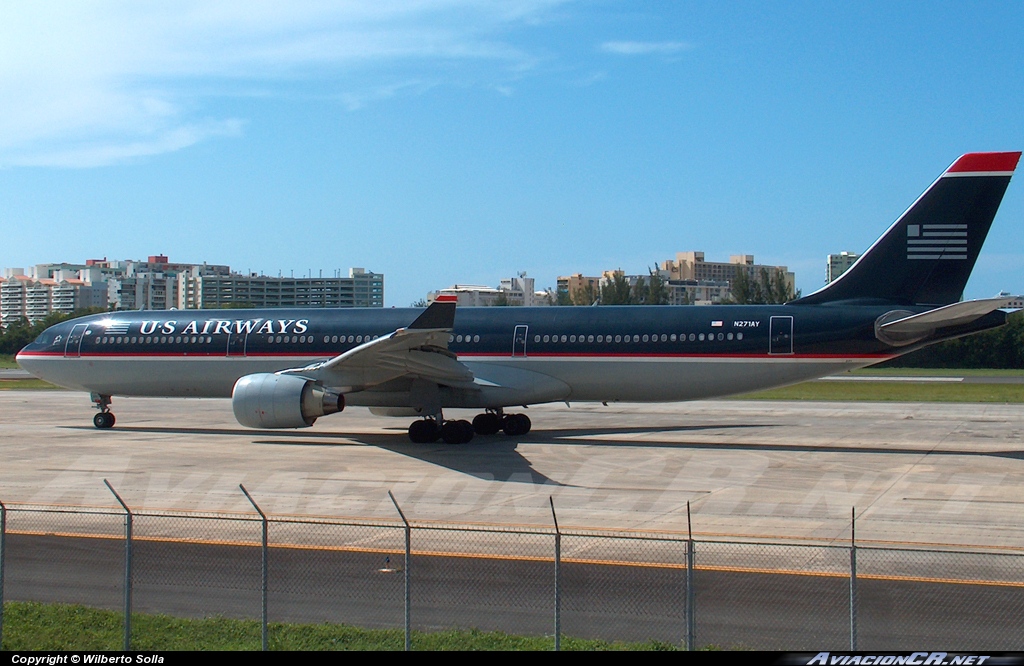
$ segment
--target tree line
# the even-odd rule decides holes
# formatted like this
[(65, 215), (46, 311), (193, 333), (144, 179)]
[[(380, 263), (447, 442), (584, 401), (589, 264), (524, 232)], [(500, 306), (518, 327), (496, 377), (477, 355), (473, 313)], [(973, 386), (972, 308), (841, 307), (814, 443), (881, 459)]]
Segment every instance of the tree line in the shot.
[[(572, 293), (558, 292), (556, 304), (582, 306), (597, 305), (666, 305), (670, 303), (670, 288), (657, 270), (650, 268), (648, 278), (638, 277), (633, 286), (621, 270), (613, 272), (610, 280), (604, 280), (600, 286), (586, 285), (576, 289)], [(731, 284), (731, 297), (722, 304), (782, 304), (799, 297), (800, 291), (794, 291), (787, 282), (785, 273), (781, 270), (771, 271), (763, 267), (759, 274), (752, 277), (745, 270), (737, 270)]]
[(596, 304), (603, 305), (668, 305), (670, 299), (669, 290), (663, 279), (657, 271), (650, 269), (648, 278), (638, 277), (633, 286), (622, 271), (613, 271), (610, 280), (605, 280), (600, 286), (586, 285), (575, 290), (571, 294), (559, 292), (557, 298), (557, 305), (567, 305), (588, 306)]

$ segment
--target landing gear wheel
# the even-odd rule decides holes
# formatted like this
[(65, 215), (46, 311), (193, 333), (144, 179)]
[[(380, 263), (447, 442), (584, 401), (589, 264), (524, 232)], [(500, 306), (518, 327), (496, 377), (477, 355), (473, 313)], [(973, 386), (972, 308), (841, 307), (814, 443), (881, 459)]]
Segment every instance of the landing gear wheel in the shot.
[(524, 414), (513, 414), (505, 416), (502, 420), (502, 429), (507, 436), (518, 436), (527, 434), (530, 430), (532, 425), (530, 419)]
[(501, 418), (498, 414), (489, 412), (477, 415), (473, 420), (472, 426), (476, 434), (483, 435), (492, 435), (498, 432), (501, 428)]
[(474, 434), (474, 427), (467, 421), (461, 419), (456, 421), (446, 421), (441, 428), (441, 437), (447, 444), (462, 444), (470, 442), (473, 438)]
[(93, 419), (94, 426), (99, 429), (108, 429), (113, 427), (115, 423), (115, 417), (113, 413), (109, 412), (100, 412), (95, 415)]
[(437, 441), (441, 433), (436, 423), (433, 419), (426, 419), (413, 422), (409, 427), (408, 432), (410, 440), (415, 443), (429, 443)]

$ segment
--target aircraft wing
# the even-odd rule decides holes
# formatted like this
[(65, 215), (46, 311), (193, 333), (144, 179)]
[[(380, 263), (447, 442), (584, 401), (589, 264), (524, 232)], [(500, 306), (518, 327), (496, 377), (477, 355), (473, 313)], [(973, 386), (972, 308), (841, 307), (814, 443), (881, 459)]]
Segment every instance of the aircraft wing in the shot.
[(998, 309), (1006, 307), (1015, 300), (1020, 300), (1019, 296), (1000, 297), (974, 300), (956, 303), (882, 324), (878, 328), (886, 334), (902, 336), (926, 334), (938, 328), (967, 324)]
[(439, 301), (432, 304), (410, 325), (365, 343), (327, 361), (300, 368), (285, 370), (277, 374), (297, 375), (312, 379), (344, 393), (363, 390), (400, 377), (422, 378), (441, 385), (475, 389), (473, 373), (448, 350), (449, 335), (454, 325), (455, 302)]

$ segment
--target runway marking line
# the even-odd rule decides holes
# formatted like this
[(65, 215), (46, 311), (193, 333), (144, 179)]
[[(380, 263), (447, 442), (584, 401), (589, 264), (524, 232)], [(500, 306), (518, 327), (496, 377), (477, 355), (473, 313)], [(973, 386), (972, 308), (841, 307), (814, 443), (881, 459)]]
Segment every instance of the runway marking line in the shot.
[[(997, 587), (1024, 588), (1024, 581), (995, 581), (980, 579), (957, 579), (933, 577), (874, 574), (857, 574), (857, 580), (869, 580)], [(695, 565), (694, 571), (743, 573), (848, 579), (848, 573), (832, 572), (819, 572), (790, 569), (770, 569), (751, 567)], [(465, 553), (419, 550), (413, 550), (412, 555), (418, 556), (552, 563), (554, 558), (537, 556), (522, 556), (479, 553)], [(274, 544), (267, 547), (277, 549), (340, 552), (371, 553), (385, 555), (404, 555), (404, 549), (391, 549), (350, 546), (323, 546), (303, 544)], [(686, 566), (678, 563), (640, 562), (565, 557), (561, 559), (561, 563), (663, 569), (685, 570)], [(243, 547), (261, 547), (262, 543), (220, 540), (189, 539), (170, 537), (133, 537), (133, 541), (194, 544), (203, 545)], [(8, 530), (6, 534), (15, 534), (29, 536), (53, 536), (65, 538), (85, 538), (123, 541), (123, 537), (118, 536), (56, 532), (16, 531)]]

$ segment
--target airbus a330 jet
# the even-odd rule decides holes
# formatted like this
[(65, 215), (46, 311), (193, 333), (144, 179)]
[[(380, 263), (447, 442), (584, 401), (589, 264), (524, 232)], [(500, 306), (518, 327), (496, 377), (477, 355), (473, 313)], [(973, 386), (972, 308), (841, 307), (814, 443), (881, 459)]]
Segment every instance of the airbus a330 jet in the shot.
[[(874, 364), (940, 341), (1002, 326), (1011, 297), (960, 302), (964, 289), (1021, 153), (971, 153), (959, 157), (843, 275), (818, 291), (784, 305), (458, 308), (451, 302), (437, 301), (425, 309), (305, 309), (112, 312), (75, 319), (50, 327), (16, 356), (21, 366), (39, 378), (67, 388), (89, 392), (98, 410), (93, 423), (99, 428), (112, 428), (111, 396), (230, 397), (237, 422), (252, 428), (302, 428), (349, 405), (364, 406), (381, 415), (416, 417), (407, 434), (415, 442), (467, 443), (476, 434), (524, 435), (532, 426), (525, 414), (507, 412), (510, 408), (557, 401), (681, 401), (727, 396), (799, 382)], [(480, 412), (471, 422), (444, 419), (445, 408), (472, 408)]]

